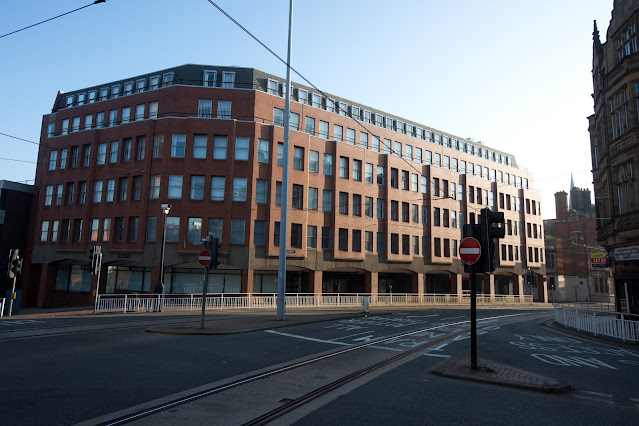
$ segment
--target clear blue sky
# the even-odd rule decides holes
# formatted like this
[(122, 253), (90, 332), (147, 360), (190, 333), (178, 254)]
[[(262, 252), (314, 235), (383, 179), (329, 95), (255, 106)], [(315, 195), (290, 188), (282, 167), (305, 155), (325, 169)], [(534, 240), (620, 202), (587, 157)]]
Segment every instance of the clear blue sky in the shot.
[[(503, 0), (324, 1), (299, 0), (295, 1), (292, 66), (323, 90), (462, 137), (471, 137), (487, 145), (514, 154), (519, 164), (534, 173), (534, 188), (543, 194), (543, 218), (554, 218), (554, 192), (569, 189), (571, 171), (577, 186), (592, 189), (592, 181), (587, 117), (593, 113), (591, 69), (593, 20), (597, 20), (603, 42), (611, 15), (613, 0), (541, 0), (530, 2)], [(110, 0), (13, 35), (0, 39), (1, 64), (0, 71), (0, 132), (38, 142), (43, 114), (50, 112), (57, 92), (77, 89), (187, 63), (254, 67), (284, 77), (286, 67), (238, 28), (206, 0)], [(284, 58), (286, 54), (288, 0), (216, 0), (217, 4)], [(93, 0), (25, 1), (4, 1), (0, 8), (0, 35), (88, 4)], [(0, 135), (0, 179), (33, 183), (38, 146)]]

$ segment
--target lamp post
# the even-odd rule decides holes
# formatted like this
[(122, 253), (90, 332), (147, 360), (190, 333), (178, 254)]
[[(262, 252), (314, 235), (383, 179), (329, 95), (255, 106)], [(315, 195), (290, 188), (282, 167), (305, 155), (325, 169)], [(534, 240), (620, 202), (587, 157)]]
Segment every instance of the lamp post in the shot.
[(163, 306), (165, 294), (164, 275), (165, 252), (166, 234), (166, 218), (169, 213), (171, 208), (171, 204), (162, 204), (161, 206), (163, 214), (163, 231), (161, 251), (161, 255), (160, 276), (158, 284), (156, 287), (156, 293), (158, 293), (158, 286), (162, 287), (161, 288), (162, 299), (162, 303), (160, 306), (160, 310), (163, 311)]

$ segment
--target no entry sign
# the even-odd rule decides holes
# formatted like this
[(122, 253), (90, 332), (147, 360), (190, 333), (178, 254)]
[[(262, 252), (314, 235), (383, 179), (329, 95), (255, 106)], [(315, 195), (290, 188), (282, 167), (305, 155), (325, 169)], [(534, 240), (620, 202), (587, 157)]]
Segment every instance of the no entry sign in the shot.
[(199, 254), (199, 259), (198, 257), (199, 263), (203, 266), (208, 266), (211, 261), (211, 253), (207, 250), (202, 250)]
[(461, 240), (459, 251), (461, 260), (466, 264), (471, 265), (475, 264), (479, 259), (481, 255), (481, 247), (479, 242), (476, 238), (468, 237)]

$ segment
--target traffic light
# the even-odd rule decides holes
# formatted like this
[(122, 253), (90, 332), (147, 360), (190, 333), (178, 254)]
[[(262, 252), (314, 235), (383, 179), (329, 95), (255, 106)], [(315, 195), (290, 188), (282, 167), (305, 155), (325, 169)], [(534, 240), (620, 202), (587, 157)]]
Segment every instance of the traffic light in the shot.
[(211, 241), (211, 264), (210, 268), (213, 269), (217, 269), (221, 262), (220, 263), (219, 256), (219, 248), (221, 247), (221, 243), (218, 238), (214, 237), (212, 237), (210, 241)]
[(494, 239), (504, 238), (506, 229), (498, 224), (504, 225), (505, 221), (503, 212), (492, 212), (489, 208), (485, 208), (481, 211), (479, 223), (479, 234), (477, 238), (481, 245), (481, 257), (478, 263), (480, 264), (477, 272), (483, 272), (492, 273), (496, 267), (495, 246)]
[(10, 249), (10, 261), (8, 267), (8, 274), (9, 278), (13, 278), (17, 275), (21, 274), (22, 264), (22, 260), (19, 256), (19, 249)]
[(91, 274), (96, 276), (101, 268), (101, 258), (102, 260), (101, 246), (94, 246), (90, 256)]

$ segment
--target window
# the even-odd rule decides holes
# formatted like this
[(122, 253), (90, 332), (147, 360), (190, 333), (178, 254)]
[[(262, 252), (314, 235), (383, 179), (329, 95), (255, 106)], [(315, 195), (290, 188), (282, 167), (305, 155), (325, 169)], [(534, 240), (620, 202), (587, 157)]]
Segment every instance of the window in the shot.
[(93, 203), (99, 203), (103, 200), (102, 199), (103, 181), (95, 181), (94, 184)]
[(211, 118), (212, 116), (212, 100), (210, 99), (199, 99), (198, 102), (198, 117), (205, 118)]
[(180, 217), (168, 216), (166, 218), (166, 232), (165, 234), (166, 242), (179, 242), (179, 235)]
[[(123, 177), (119, 179), (119, 201), (126, 201), (127, 199), (128, 185), (128, 177)], [(107, 197), (108, 199), (108, 194)]]
[(341, 251), (348, 251), (348, 230), (343, 228), (339, 228), (338, 233), (338, 249)]
[(222, 160), (226, 159), (227, 155), (228, 136), (216, 135), (214, 138), (213, 155), (213, 159)]
[(65, 135), (68, 134), (69, 128), (69, 119), (64, 119), (63, 121), (62, 119), (61, 130), (61, 135)]
[(234, 87), (235, 77), (235, 73), (233, 72), (222, 72), (222, 87), (225, 88), (232, 88)]
[(348, 179), (348, 158), (344, 157), (340, 157), (339, 177), (342, 178)]
[(330, 227), (322, 227), (322, 238), (321, 247), (323, 250), (327, 250), (331, 249), (332, 244), (331, 243), (332, 238), (331, 237), (331, 232), (332, 232)]
[(230, 119), (231, 117), (231, 101), (229, 100), (218, 100), (217, 117), (219, 119)]
[(410, 255), (410, 248), (409, 244), (410, 242), (409, 235), (403, 234), (402, 237), (402, 254), (405, 255)]
[(162, 79), (162, 86), (164, 87), (171, 86), (173, 82), (174, 77), (174, 73), (172, 72), (167, 73), (163, 74)]
[(373, 135), (372, 138), (372, 148), (371, 146), (372, 151), (380, 153), (380, 138), (377, 136)]
[(391, 233), (391, 254), (399, 254), (399, 234), (393, 233)]
[(206, 159), (207, 143), (207, 135), (199, 134), (195, 134), (193, 141), (193, 158), (202, 159)]
[(158, 88), (159, 88), (160, 76), (158, 75), (159, 76), (154, 76), (150, 77), (149, 82), (149, 90), (154, 90)]
[(74, 222), (75, 226), (74, 227), (74, 240), (75, 242), (79, 242), (81, 241), (83, 220), (81, 219), (76, 219)]
[(433, 225), (436, 226), (440, 226), (440, 208), (436, 207), (434, 207), (433, 212)]
[(80, 130), (80, 117), (74, 117), (72, 120), (72, 132), (76, 132)]
[(365, 163), (365, 182), (368, 183), (373, 183), (373, 164), (369, 163)]
[(307, 206), (309, 210), (317, 210), (318, 208), (318, 190), (317, 188), (309, 187), (308, 192), (308, 206)]
[(365, 215), (368, 217), (372, 218), (373, 216), (373, 199), (374, 198), (366, 196), (368, 197), (365, 197), (365, 201), (364, 206), (365, 204)]
[(284, 110), (283, 110), (279, 108), (274, 108), (273, 111), (273, 121), (274, 125), (279, 126), (284, 126)]
[(289, 121), (289, 125), (290, 129), (298, 131), (300, 130), (300, 118), (299, 114), (291, 112), (290, 111)]
[(418, 175), (413, 173), (412, 175), (411, 173), (411, 190), (414, 192), (418, 192), (419, 190), (419, 177)]
[(377, 184), (380, 185), (384, 185), (384, 166), (377, 165)]
[(217, 71), (205, 70), (204, 72), (203, 85), (206, 87), (215, 87), (216, 85), (216, 81)]
[(253, 233), (254, 245), (265, 245), (266, 229), (266, 221), (262, 220), (254, 220), (254, 231)]
[(353, 200), (352, 211), (354, 216), (361, 216), (361, 195), (357, 194), (353, 194)]
[(332, 175), (332, 167), (333, 159), (332, 154), (328, 154), (326, 152), (323, 156), (323, 174), (326, 175)]
[(62, 242), (68, 242), (69, 240), (70, 226), (70, 221), (68, 220), (63, 220), (62, 225)]
[(90, 129), (92, 128), (92, 124), (93, 116), (92, 114), (87, 114), (89, 115), (85, 115), (84, 124), (84, 128), (85, 130)]
[(68, 183), (67, 184), (66, 192), (67, 196), (66, 203), (67, 205), (71, 205), (73, 204), (74, 192), (74, 188), (75, 184), (72, 182)]
[(305, 131), (307, 134), (314, 135), (315, 131), (315, 119), (311, 117), (305, 117)]
[(258, 179), (256, 181), (256, 187), (255, 202), (259, 204), (266, 204), (267, 202), (268, 184), (268, 180)]
[(137, 242), (138, 232), (139, 218), (137, 217), (130, 217), (129, 222), (129, 241), (132, 242)]
[(332, 210), (332, 192), (333, 191), (324, 189), (323, 192), (323, 198), (322, 211), (325, 212), (331, 212)]
[(131, 138), (125, 138), (123, 141), (122, 162), (126, 162), (130, 161), (131, 155), (132, 142)]
[(328, 139), (329, 137), (329, 123), (325, 121), (320, 120), (319, 125), (319, 137), (321, 138)]
[(283, 143), (278, 143), (277, 150), (277, 166), (283, 167), (284, 158), (283, 149)]
[(415, 204), (412, 204), (411, 209), (412, 215), (411, 213), (413, 223), (419, 223), (419, 206)]
[(59, 221), (57, 220), (53, 220), (55, 221), (52, 221), (51, 240), (51, 242), (56, 243), (58, 239)]
[(156, 119), (158, 115), (158, 102), (153, 102), (149, 103), (149, 110), (148, 117), (151, 119)]
[(312, 106), (316, 108), (321, 108), (321, 98), (319, 94), (313, 93), (311, 95)]
[(368, 134), (363, 132), (360, 132), (360, 147), (366, 149), (368, 149)]
[(303, 186), (295, 184), (293, 184), (292, 189), (291, 207), (296, 208), (300, 209), (302, 208), (303, 190)]
[(391, 200), (391, 220), (394, 221), (398, 221), (399, 219), (399, 213), (398, 208), (399, 210), (399, 205), (398, 201)]
[(210, 234), (214, 237), (218, 239), (218, 243), (222, 242), (223, 219), (219, 218), (210, 218), (208, 222), (208, 230)]
[(282, 185), (282, 184), (283, 183), (278, 181), (277, 180), (276, 185), (275, 203), (277, 206), (281, 206)]
[(87, 182), (83, 181), (79, 183), (79, 191), (78, 204), (83, 204), (86, 202)]
[(185, 154), (186, 134), (173, 134), (172, 136), (171, 157), (184, 158)]
[(439, 238), (434, 238), (433, 248), (434, 250), (434, 256), (437, 257), (441, 257), (441, 239)]
[(355, 252), (361, 252), (361, 230), (352, 230), (352, 251)]
[(339, 125), (334, 125), (334, 138), (336, 141), (343, 142), (343, 127)]
[(280, 96), (279, 93), (279, 85), (278, 81), (267, 79), (267, 93), (272, 94), (270, 95)]
[(49, 164), (49, 170), (54, 170), (56, 169), (57, 159), (57, 152), (56, 150), (52, 150), (50, 153)]
[(42, 221), (41, 226), (41, 233), (40, 240), (41, 242), (45, 242), (48, 241), (49, 223), (49, 221)]
[(202, 237), (201, 238), (202, 222), (202, 218), (188, 218), (187, 237), (187, 243), (197, 244), (201, 243)]
[(113, 202), (114, 200), (115, 186), (115, 179), (108, 179), (107, 182), (106, 198), (106, 202)]
[(150, 181), (149, 199), (157, 199), (159, 198), (160, 188), (160, 176), (158, 175), (155, 175), (151, 176)]
[(133, 179), (133, 191), (132, 198), (135, 202), (140, 200), (140, 196), (142, 181), (142, 176), (134, 176)]
[(154, 135), (153, 144), (153, 158), (162, 158), (163, 147), (164, 139), (164, 135), (162, 134), (156, 134), (158, 135)]
[(391, 168), (391, 171), (390, 184), (392, 188), (398, 188), (398, 170), (395, 168)]
[(117, 125), (117, 115), (118, 111), (116, 110), (110, 110), (109, 115), (109, 127), (111, 127)]
[(180, 199), (182, 196), (183, 175), (169, 175), (168, 190), (168, 199)]
[(409, 203), (405, 202), (402, 202), (402, 221), (405, 222), (409, 222)]
[(112, 163), (116, 163), (118, 158), (119, 141), (115, 141), (113, 142), (112, 143), (111, 141), (109, 162)]
[(304, 170), (303, 166), (304, 160), (304, 148), (300, 147), (294, 146), (293, 157), (293, 168), (297, 170)]
[(402, 144), (399, 142), (394, 142), (394, 147), (393, 154), (398, 157), (401, 157), (402, 155)]
[(257, 159), (259, 163), (268, 163), (269, 161), (269, 151), (270, 141), (262, 139), (258, 139), (258, 146)]
[(245, 219), (231, 219), (231, 237), (230, 244), (244, 244), (245, 234)]
[(124, 84), (124, 95), (129, 95), (133, 93), (133, 82), (128, 82)]
[(360, 181), (362, 180), (361, 172), (361, 168), (362, 162), (359, 160), (353, 160), (353, 180)]
[(122, 107), (121, 119), (121, 123), (128, 123), (130, 119), (130, 107), (124, 107), (123, 109)]
[(351, 145), (355, 145), (355, 130), (353, 129), (347, 128), (347, 137), (346, 142)]
[(318, 173), (319, 169), (319, 152), (311, 150), (309, 154), (309, 171), (313, 173)]
[(190, 200), (204, 200), (204, 187), (205, 177), (200, 175), (191, 175), (190, 196)]
[(235, 148), (235, 160), (249, 160), (249, 137), (236, 137)]
[(348, 193), (344, 192), (340, 192), (339, 195), (339, 213), (342, 214), (347, 215), (348, 213), (348, 199), (349, 201)]
[(317, 226), (308, 225), (307, 228), (307, 247), (309, 248), (313, 248), (313, 249), (317, 248)]
[(384, 217), (384, 199), (377, 198), (377, 219), (383, 219)]
[(291, 226), (291, 242), (290, 240), (291, 247), (297, 248), (301, 248), (302, 244), (302, 224), (292, 223)]
[(297, 89), (297, 102), (301, 103), (302, 104), (308, 105), (308, 92), (305, 90), (301, 89)]
[(232, 200), (239, 202), (245, 202), (247, 195), (247, 177), (233, 177), (233, 195)]

